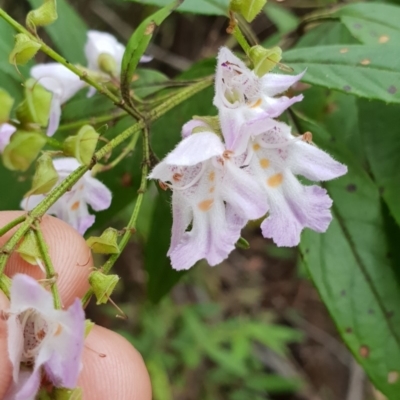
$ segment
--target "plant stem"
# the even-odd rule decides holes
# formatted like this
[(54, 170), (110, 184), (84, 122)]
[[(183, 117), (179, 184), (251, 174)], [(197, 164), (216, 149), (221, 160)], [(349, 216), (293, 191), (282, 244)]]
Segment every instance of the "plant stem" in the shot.
[(0, 237), (2, 236), (17, 225), (23, 222), (26, 218), (26, 214), (23, 214), (4, 226), (0, 229)]
[(127, 113), (123, 111), (118, 111), (120, 112), (111, 112), (110, 114), (91, 118), (76, 121), (69, 123), (64, 124), (59, 126), (58, 131), (64, 131), (79, 128), (84, 125), (94, 125), (102, 123), (116, 120), (126, 115), (127, 115)]
[(247, 40), (240, 29), (238, 23), (233, 30), (233, 35), (244, 51), (248, 56), (251, 47), (247, 41)]
[[(48, 248), (46, 243), (38, 220), (36, 220), (34, 224), (34, 230), (38, 243), (41, 255), (44, 262), (45, 269), (46, 273), (46, 278), (49, 280), (53, 280), (57, 278), (57, 275), (54, 269), (51, 259), (49, 255)], [(51, 291), (53, 296), (54, 306), (57, 309), (61, 309), (62, 307), (61, 299), (58, 290), (57, 286), (56, 281), (51, 283)]]
[(0, 17), (2, 18), (19, 32), (25, 34), (32, 40), (40, 44), (43, 52), (56, 61), (64, 66), (88, 84), (96, 89), (100, 93), (105, 95), (117, 106), (121, 108), (131, 115), (136, 119), (140, 119), (140, 113), (128, 104), (126, 104), (124, 100), (115, 95), (104, 86), (89, 76), (87, 71), (79, 67), (72, 64), (48, 46), (40, 39), (31, 33), (24, 27), (12, 18), (10, 15), (0, 8)]

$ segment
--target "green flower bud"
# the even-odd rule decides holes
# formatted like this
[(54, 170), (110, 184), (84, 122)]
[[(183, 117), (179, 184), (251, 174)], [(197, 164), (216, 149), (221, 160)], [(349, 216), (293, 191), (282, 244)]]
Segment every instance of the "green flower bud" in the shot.
[(255, 17), (259, 14), (267, 2), (267, 0), (231, 0), (230, 5), (230, 10), (237, 13), (241, 14), (245, 18), (247, 22), (253, 21)]
[(17, 106), (16, 113), (17, 119), (24, 125), (29, 125), (33, 124), (42, 127), (46, 127), (49, 119), (52, 96), (52, 94), (41, 86), (35, 79), (31, 78), (25, 82), (25, 100)]
[(3, 89), (0, 88), (0, 124), (2, 124), (8, 121), (9, 121), (11, 111), (14, 103), (14, 99), (10, 96), (8, 92)]
[(4, 149), (2, 156), (5, 167), (12, 170), (26, 171), (34, 160), (35, 160), (41, 150), (46, 143), (46, 138), (40, 132), (16, 131), (11, 137), (10, 143)]
[(77, 135), (71, 136), (67, 138), (64, 142), (64, 153), (71, 156), (75, 157), (79, 162), (85, 165), (89, 165), (95, 151), (99, 135), (91, 125), (85, 125), (78, 131)]
[(41, 260), (41, 254), (38, 242), (35, 234), (31, 229), (25, 236), (23, 240), (16, 251), (20, 254), (21, 258), (22, 258), (27, 262), (32, 265), (38, 265), (38, 260)]
[(248, 241), (242, 237), (240, 237), (235, 246), (238, 248), (244, 249), (246, 250), (250, 248), (250, 245)]
[(56, 21), (58, 17), (57, 12), (56, 4), (56, 0), (44, 0), (43, 4), (38, 8), (29, 12), (26, 18), (26, 24), (28, 28), (32, 31), (36, 31), (36, 27), (44, 26), (48, 25)]
[(60, 388), (54, 388), (53, 392), (53, 396), (52, 398), (56, 400), (82, 400), (83, 396), (83, 392), (81, 388), (77, 386), (77, 388), (70, 390), (72, 389)]
[(249, 56), (254, 66), (254, 72), (257, 76), (261, 77), (272, 70), (280, 61), (282, 57), (282, 51), (280, 47), (274, 47), (270, 49), (266, 49), (259, 45), (252, 47), (249, 52)]
[(85, 322), (84, 337), (87, 338), (91, 331), (95, 325), (96, 324), (89, 319), (86, 319)]
[(118, 236), (118, 231), (112, 228), (107, 228), (100, 237), (91, 237), (86, 240), (87, 244), (95, 253), (106, 254), (119, 254), (120, 251), (117, 240)]
[(92, 288), (97, 300), (96, 304), (98, 305), (107, 303), (107, 302), (120, 278), (116, 275), (106, 275), (99, 271), (95, 271), (90, 274), (89, 278), (89, 282)]
[(41, 47), (41, 46), (37, 41), (33, 40), (26, 34), (20, 33), (15, 36), (15, 44), (13, 49), (9, 56), (9, 62), (14, 65), (23, 65), (27, 63), (31, 59), (34, 57)]
[(113, 76), (118, 75), (118, 67), (115, 58), (111, 56), (112, 55), (105, 53), (101, 53), (103, 54), (100, 54), (97, 61), (98, 61), (98, 65), (101, 71), (105, 73)]
[(32, 187), (30, 191), (26, 193), (24, 197), (28, 197), (31, 195), (43, 194), (48, 193), (57, 182), (58, 180), (58, 174), (53, 164), (52, 158), (47, 154), (43, 154), (36, 162), (36, 170), (33, 179), (32, 183)]

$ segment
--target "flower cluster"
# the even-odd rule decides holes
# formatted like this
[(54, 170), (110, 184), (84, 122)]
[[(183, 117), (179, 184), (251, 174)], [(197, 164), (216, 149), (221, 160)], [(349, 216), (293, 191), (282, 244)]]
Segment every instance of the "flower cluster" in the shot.
[(178, 270), (188, 269), (201, 259), (206, 259), (211, 267), (223, 261), (235, 247), (243, 228), (248, 221), (266, 217), (261, 224), (263, 237), (272, 239), (279, 246), (295, 246), (299, 243), (301, 231), (306, 227), (322, 233), (326, 231), (332, 218), (330, 210), (332, 202), (325, 189), (315, 185), (305, 186), (295, 176), (300, 175), (312, 181), (323, 181), (333, 179), (346, 173), (348, 169), (311, 143), (309, 133), (294, 137), (289, 126), (275, 119), (294, 103), (302, 100), (302, 96), (289, 97), (279, 96), (304, 75), (291, 76), (269, 73), (260, 78), (227, 48), (222, 48), (219, 53), (216, 76), (214, 104), (218, 109), (219, 124), (209, 117), (193, 119), (182, 127), (183, 139), (150, 174), (149, 178), (161, 181), (163, 186), (172, 189), (173, 226), (170, 248), (168, 252), (173, 267)]
[(10, 308), (6, 314), (8, 333), (8, 346), (9, 356), (13, 369), (13, 383), (4, 400), (13, 399), (28, 400), (36, 398), (44, 374), (54, 386), (72, 389), (76, 387), (80, 370), (84, 339), (85, 321), (84, 312), (79, 298), (66, 310), (54, 310), (52, 294), (44, 289), (37, 281), (27, 275), (17, 274), (12, 281), (10, 301)]

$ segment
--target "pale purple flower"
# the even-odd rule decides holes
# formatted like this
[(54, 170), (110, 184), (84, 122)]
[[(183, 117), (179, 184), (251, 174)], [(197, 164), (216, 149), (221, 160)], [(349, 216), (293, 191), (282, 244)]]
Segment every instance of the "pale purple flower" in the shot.
[(61, 117), (61, 106), (74, 96), (75, 94), (85, 86), (85, 82), (63, 65), (58, 63), (48, 63), (46, 64), (38, 64), (31, 68), (30, 74), (35, 79), (47, 90), (53, 94), (50, 113), (49, 122), (47, 130), (47, 135), (52, 136), (58, 129)]
[(0, 125), (0, 153), (2, 153), (7, 145), (9, 144), (12, 134), (16, 131), (16, 127), (7, 123), (4, 123)]
[(244, 123), (249, 122), (255, 119), (268, 117), (275, 118), (282, 114), (291, 105), (302, 100), (304, 96), (300, 95), (291, 98), (284, 96), (276, 97), (302, 78), (304, 72), (295, 76), (268, 73), (260, 78), (227, 48), (222, 47), (219, 52), (217, 60), (217, 68), (215, 82), (215, 90), (214, 105), (218, 108), (221, 126), (227, 149), (237, 152), (244, 151), (249, 140), (242, 128)]
[[(113, 58), (117, 67), (116, 73), (120, 75), (122, 60), (125, 50), (125, 46), (119, 42), (114, 36), (106, 32), (102, 32), (94, 30), (87, 31), (87, 41), (85, 45), (85, 53), (87, 60), (89, 69), (96, 71), (100, 71), (99, 62), (98, 63), (99, 58), (103, 53)], [(151, 61), (153, 57), (143, 56), (140, 61), (145, 62)]]
[(263, 236), (267, 238), (272, 238), (278, 246), (295, 246), (299, 244), (301, 231), (306, 227), (318, 232), (325, 232), (331, 222), (332, 216), (330, 210), (332, 202), (325, 189), (318, 186), (306, 186), (299, 182), (295, 175), (300, 175), (312, 181), (327, 181), (343, 175), (347, 172), (347, 167), (336, 161), (325, 152), (304, 140), (304, 137), (294, 137), (289, 126), (283, 123), (277, 122), (275, 126), (260, 134), (254, 135), (249, 144), (244, 163), (246, 171), (259, 182), (264, 189), (264, 197), (269, 206), (269, 215), (261, 224)]
[(171, 244), (168, 252), (173, 268), (179, 270), (188, 269), (201, 259), (206, 259), (211, 266), (218, 264), (224, 260), (235, 247), (235, 244), (240, 237), (240, 231), (249, 219), (257, 219), (264, 215), (267, 210), (266, 202), (262, 200), (263, 191), (259, 184), (239, 167), (244, 157), (236, 158), (233, 153), (226, 151), (225, 146), (217, 135), (212, 132), (199, 132), (191, 135), (182, 140), (174, 150), (166, 156), (164, 160), (154, 168), (149, 178), (158, 179), (173, 191), (172, 200), (173, 222)]
[[(92, 176), (90, 172), (86, 172), (80, 180), (67, 192), (50, 207), (47, 213), (52, 214), (63, 220), (75, 228), (82, 236), (90, 226), (91, 227), (95, 221), (95, 216), (89, 213), (88, 204), (96, 211), (101, 211), (110, 207), (111, 203), (112, 195), (109, 189), (101, 182)], [(60, 158), (53, 161), (54, 166), (59, 175), (59, 183), (62, 181), (81, 165), (78, 162), (75, 158)], [(23, 199), (20, 207), (27, 211), (32, 209), (44, 199), (46, 195), (33, 195)]]
[(13, 367), (13, 384), (4, 400), (33, 400), (39, 389), (43, 372), (56, 387), (62, 387), (72, 389), (76, 387), (81, 365), (81, 359), (84, 340), (85, 318), (81, 302), (78, 298), (67, 310), (58, 310), (54, 308), (52, 295), (39, 284), (35, 279), (23, 274), (18, 274), (13, 277), (11, 289), (10, 308), (7, 314), (8, 340), (9, 357)]

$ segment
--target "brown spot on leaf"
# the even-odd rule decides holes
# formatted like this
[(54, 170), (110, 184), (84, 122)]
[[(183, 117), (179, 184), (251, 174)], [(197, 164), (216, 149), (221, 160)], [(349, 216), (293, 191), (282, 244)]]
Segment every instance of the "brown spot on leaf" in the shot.
[(360, 347), (359, 352), (360, 356), (363, 358), (368, 358), (370, 354), (370, 350), (368, 346), (364, 345)]
[(395, 371), (390, 371), (388, 375), (388, 379), (387, 379), (389, 384), (393, 384), (397, 382), (398, 381), (400, 376), (399, 372)]
[(369, 308), (368, 313), (369, 315), (373, 315), (375, 313), (374, 310), (370, 309)]
[(380, 35), (378, 42), (379, 40), (379, 43), (383, 44), (388, 42), (390, 39), (390, 37), (386, 35), (382, 35), (381, 37)]
[(350, 334), (353, 333), (353, 329), (351, 327), (347, 327), (349, 328), (346, 328), (345, 332), (346, 330), (346, 333)]
[(353, 24), (353, 27), (356, 29), (361, 29), (362, 27), (362, 25), (358, 23), (354, 23), (356, 24)]
[(126, 172), (122, 175), (121, 179), (121, 183), (123, 187), (130, 187), (132, 184), (132, 179), (131, 175), (127, 172)]
[(155, 27), (155, 23), (153, 21), (147, 25), (146, 29), (145, 30), (144, 35), (151, 35), (154, 31)]
[(388, 88), (387, 92), (388, 90), (388, 93), (393, 94), (395, 94), (397, 92), (397, 88), (393, 85), (392, 85)]
[(346, 290), (342, 290), (340, 293), (342, 297), (346, 296), (347, 293)]
[(360, 62), (362, 65), (366, 65), (365, 66), (370, 64), (372, 62), (368, 59), (364, 59)]
[(343, 88), (343, 90), (347, 92), (351, 91), (351, 86), (347, 85), (346, 84)]
[(349, 184), (346, 186), (346, 190), (351, 193), (355, 192), (357, 190), (357, 186), (354, 184)]
[(347, 48), (342, 48), (340, 51), (341, 54), (344, 54), (348, 52), (350, 50)]

